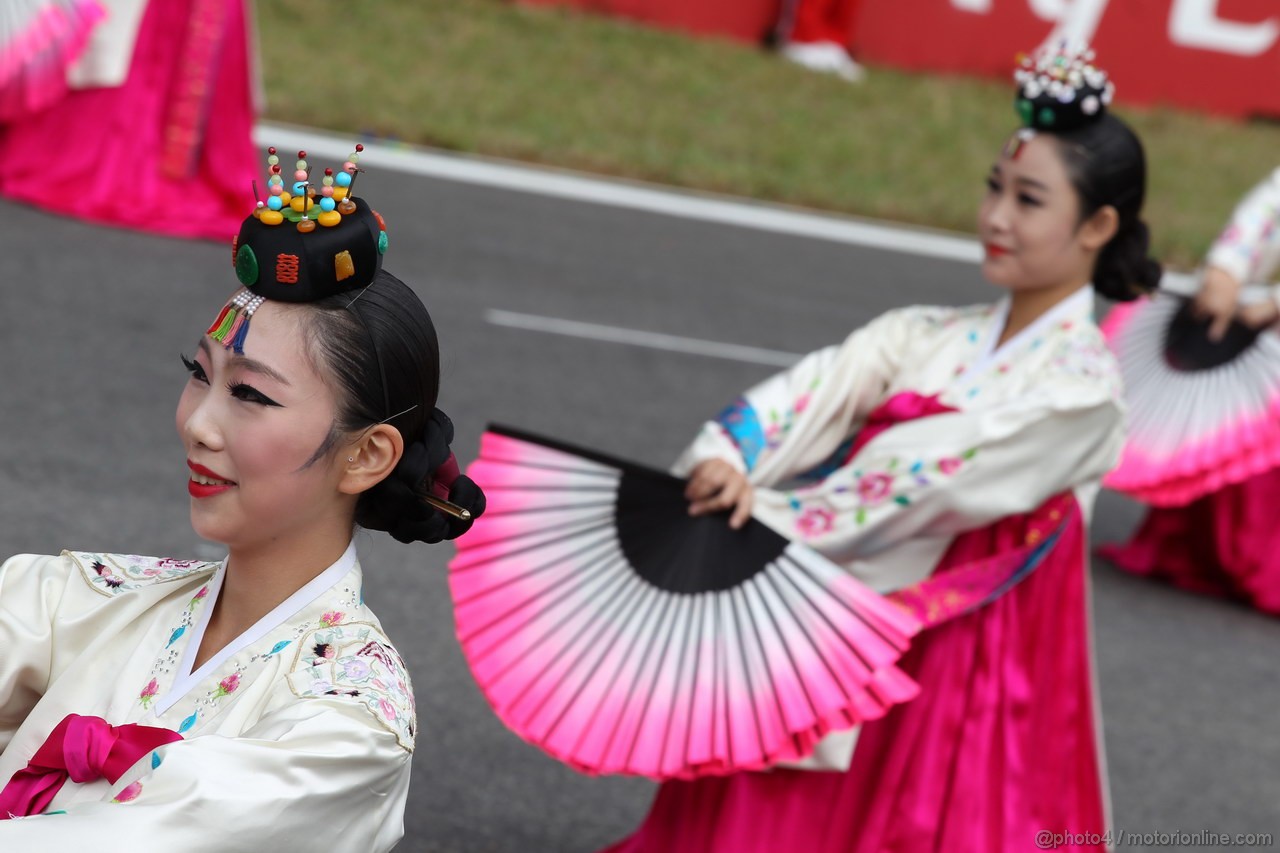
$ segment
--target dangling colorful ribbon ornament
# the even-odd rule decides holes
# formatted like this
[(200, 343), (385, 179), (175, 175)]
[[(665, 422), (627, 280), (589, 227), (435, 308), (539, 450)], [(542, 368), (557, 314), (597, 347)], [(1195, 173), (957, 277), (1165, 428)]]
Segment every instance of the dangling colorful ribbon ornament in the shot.
[(207, 331), (208, 336), (236, 354), (244, 355), (243, 347), (248, 332), (249, 322), (257, 308), (265, 301), (263, 297), (255, 295), (246, 289), (241, 289), (224, 308)]

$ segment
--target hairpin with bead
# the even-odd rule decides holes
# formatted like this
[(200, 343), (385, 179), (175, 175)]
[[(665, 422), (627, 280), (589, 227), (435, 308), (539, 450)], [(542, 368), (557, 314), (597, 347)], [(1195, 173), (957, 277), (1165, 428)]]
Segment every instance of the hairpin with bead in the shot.
[(268, 197), (266, 203), (266, 210), (262, 210), (258, 218), (264, 225), (278, 225), (284, 221), (282, 210), (290, 200), (288, 194), (284, 192), (283, 179), (280, 173), (279, 158), (274, 147), (269, 147), (268, 166), (269, 171), (268, 186)]
[(335, 191), (335, 196), (338, 200), (338, 211), (344, 215), (351, 213), (355, 208), (352, 200), (355, 180), (360, 170), (358, 165), (361, 153), (365, 148), (362, 144), (357, 143), (354, 150), (343, 165), (342, 172), (337, 175), (335, 181), (338, 187)]
[(1095, 121), (1102, 116), (1114, 96), (1114, 87), (1105, 73), (1094, 64), (1095, 52), (1082, 45), (1064, 40), (1055, 46), (1043, 48), (1033, 57), (1020, 54), (1014, 76), (1018, 89), (1015, 99), (1015, 107), (1025, 126), (1036, 130), (1069, 131)]
[[(292, 220), (300, 223), (304, 220), (309, 221), (309, 212), (313, 204), (308, 191), (309, 187), (309, 180), (308, 165), (305, 151), (299, 151), (295, 167), (294, 180), (292, 187), (292, 197), (289, 206), (296, 216), (286, 215)], [(314, 225), (310, 228), (298, 230), (314, 230)]]

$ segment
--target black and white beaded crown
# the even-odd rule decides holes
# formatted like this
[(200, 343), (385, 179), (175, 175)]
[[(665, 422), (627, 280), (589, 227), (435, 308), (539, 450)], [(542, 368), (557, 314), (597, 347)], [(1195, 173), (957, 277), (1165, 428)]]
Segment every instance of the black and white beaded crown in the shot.
[(1045, 46), (1033, 56), (1020, 55), (1014, 78), (1017, 85), (1015, 107), (1024, 125), (1031, 129), (1063, 132), (1084, 126), (1100, 118), (1112, 101), (1114, 88), (1106, 73), (1095, 65), (1095, 51), (1083, 46), (1062, 42), (1055, 46)]

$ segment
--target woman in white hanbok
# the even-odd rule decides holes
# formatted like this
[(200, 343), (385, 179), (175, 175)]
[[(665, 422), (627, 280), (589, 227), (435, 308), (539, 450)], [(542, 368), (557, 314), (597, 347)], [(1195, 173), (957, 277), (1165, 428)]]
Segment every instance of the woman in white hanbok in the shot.
[[(1098, 483), (1118, 458), (1124, 436), (1118, 370), (1094, 323), (1094, 289), (1113, 299), (1131, 299), (1155, 286), (1160, 269), (1147, 258), (1148, 235), (1140, 216), (1146, 182), (1142, 147), (1128, 126), (1101, 109), (1110, 87), (1084, 56), (1048, 57), (1022, 74), (1019, 107), (1029, 126), (1015, 134), (992, 166), (979, 216), (986, 279), (1010, 292), (996, 305), (964, 308), (914, 307), (888, 312), (848, 338), (751, 389), (703, 429), (676, 467), (687, 474), (692, 513), (731, 511), (731, 525), (754, 517), (821, 552), (913, 614), (926, 627), (898, 666), (920, 684), (920, 696), (856, 730), (831, 734), (799, 766), (664, 784), (644, 825), (610, 853), (708, 853), (942, 851), (958, 853), (1024, 853), (1047, 831), (1058, 849), (1099, 849), (1107, 824), (1107, 795), (1092, 681), (1085, 530)], [(1041, 97), (1056, 68), (1077, 72), (1073, 101)]]
[[(352, 541), (354, 526), (387, 531), (403, 542), (453, 539), (483, 510), (483, 493), (458, 471), (449, 448), (453, 427), (436, 407), (440, 356), (431, 317), (411, 289), (379, 268), (386, 240), (380, 219), (358, 200), (354, 214), (310, 237), (287, 221), (272, 230), (252, 216), (238, 239), (236, 274), (245, 285), (184, 362), (191, 375), (178, 404), (176, 426), (186, 453), (192, 524), (199, 536), (227, 545), (229, 556), (218, 563), (87, 552), (13, 557), (0, 571), (0, 851), (197, 851), (322, 849), (355, 853), (390, 850), (400, 838), (416, 731), (413, 695), (404, 663), (363, 598), (364, 579)], [(347, 260), (307, 267), (308, 241)], [(309, 301), (276, 301), (277, 292)]]
[[(1099, 554), (1127, 572), (1168, 581), (1190, 591), (1244, 601), (1267, 614), (1280, 615), (1280, 529), (1273, 522), (1274, 508), (1280, 496), (1280, 449), (1274, 424), (1280, 401), (1279, 367), (1273, 355), (1236, 370), (1240, 362), (1229, 362), (1208, 377), (1224, 391), (1241, 387), (1250, 400), (1245, 406), (1211, 399), (1199, 402), (1211, 408), (1211, 430), (1201, 426), (1199, 436), (1182, 440), (1173, 455), (1163, 448), (1158, 455), (1134, 440), (1108, 485), (1152, 504), (1142, 523), (1127, 542), (1103, 547)], [(1280, 265), (1280, 169), (1273, 170), (1241, 200), (1208, 254), (1202, 283), (1194, 301), (1200, 314), (1210, 320), (1209, 337), (1220, 340), (1234, 319), (1263, 332), (1273, 354), (1280, 318), (1280, 285), (1273, 283)], [(1196, 474), (1175, 478), (1169, 466), (1152, 465), (1150, 457), (1193, 458), (1205, 454)], [(1119, 340), (1144, 306), (1127, 306), (1107, 318), (1107, 335)], [(1138, 376), (1129, 390), (1146, 391), (1146, 400), (1177, 392), (1151, 376)], [(1244, 285), (1268, 285), (1270, 298), (1240, 301)], [(1266, 351), (1260, 347), (1248, 352), (1251, 357)], [(1148, 487), (1137, 493), (1136, 483)]]

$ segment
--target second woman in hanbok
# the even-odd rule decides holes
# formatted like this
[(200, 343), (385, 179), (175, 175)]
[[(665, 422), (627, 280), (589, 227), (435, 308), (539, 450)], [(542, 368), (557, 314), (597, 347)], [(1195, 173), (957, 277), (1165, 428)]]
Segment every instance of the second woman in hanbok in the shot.
[[(1129, 299), (1155, 286), (1160, 270), (1147, 257), (1148, 232), (1140, 219), (1146, 177), (1142, 146), (1129, 128), (1105, 111), (1111, 86), (1086, 55), (1046, 55), (1021, 69), (1018, 105), (1027, 127), (1013, 136), (991, 168), (979, 214), (984, 276), (1010, 293), (997, 304), (967, 308), (915, 307), (893, 311), (746, 393), (705, 428), (680, 460), (694, 514), (729, 510), (736, 525), (751, 515), (816, 549), (915, 615), (926, 627), (900, 665), (921, 687), (920, 697), (853, 731), (830, 734), (798, 768), (664, 783), (646, 823), (613, 851), (976, 851), (1035, 850), (1037, 832), (1072, 833), (1061, 849), (1095, 849), (1109, 821), (1090, 647), (1086, 528), (1099, 481), (1116, 461), (1124, 439), (1118, 371), (1093, 320), (1093, 288), (1112, 299)], [(1049, 84), (1073, 88), (1071, 104), (1051, 93)]]

